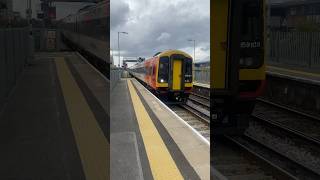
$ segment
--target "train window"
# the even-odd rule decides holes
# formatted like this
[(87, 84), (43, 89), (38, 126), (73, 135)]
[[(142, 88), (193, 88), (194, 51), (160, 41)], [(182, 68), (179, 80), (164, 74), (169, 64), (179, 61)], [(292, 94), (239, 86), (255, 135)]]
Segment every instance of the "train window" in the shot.
[(166, 83), (168, 82), (169, 72), (169, 57), (160, 57), (159, 63), (158, 78), (158, 82), (161, 83)]
[(185, 63), (186, 63), (185, 76), (185, 82), (190, 83), (192, 82), (192, 61), (191, 59), (187, 59)]
[(261, 66), (263, 62), (263, 52), (261, 48), (263, 47), (263, 25), (264, 27), (263, 20), (263, 7), (261, 1), (256, 1), (248, 0), (242, 4), (241, 19), (242, 17), (241, 23), (242, 21), (241, 28), (240, 57), (239, 62), (240, 68), (257, 68)]
[(261, 35), (262, 29), (262, 24), (260, 13), (261, 15), (262, 8), (260, 7), (260, 3), (256, 1), (252, 1), (250, 2), (244, 3), (243, 5), (242, 14), (243, 12), (242, 18), (243, 16), (242, 23), (243, 21), (242, 28), (242, 36), (244, 39), (242, 40), (256, 40), (261, 39), (262, 33)]

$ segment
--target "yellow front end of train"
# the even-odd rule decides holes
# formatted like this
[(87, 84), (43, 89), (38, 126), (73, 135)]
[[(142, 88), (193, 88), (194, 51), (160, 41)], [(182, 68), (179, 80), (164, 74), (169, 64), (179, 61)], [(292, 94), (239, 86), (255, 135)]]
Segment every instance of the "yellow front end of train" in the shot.
[(213, 134), (238, 134), (243, 132), (248, 125), (250, 115), (254, 107), (255, 99), (263, 92), (265, 85), (265, 27), (265, 0), (213, 0), (211, 3), (211, 78), (211, 91), (210, 95), (211, 111), (211, 126)]

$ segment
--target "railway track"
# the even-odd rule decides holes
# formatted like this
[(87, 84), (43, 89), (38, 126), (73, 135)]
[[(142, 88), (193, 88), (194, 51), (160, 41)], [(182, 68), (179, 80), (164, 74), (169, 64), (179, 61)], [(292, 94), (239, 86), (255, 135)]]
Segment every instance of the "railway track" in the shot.
[(260, 99), (256, 105), (255, 111), (253, 112), (253, 116), (261, 120), (263, 120), (288, 132), (295, 134), (308, 141), (312, 142), (320, 147), (320, 118), (297, 111), (284, 106), (280, 105)]
[[(310, 115), (293, 110), (285, 106), (283, 106), (259, 99), (256, 105), (247, 133), (257, 141), (261, 143), (290, 160), (290, 162), (298, 164), (300, 166), (297, 171), (290, 172), (305, 179), (307, 174), (302, 175), (295, 172), (308, 172), (313, 178), (309, 179), (320, 179), (320, 122), (318, 118)], [(283, 167), (288, 169), (289, 162), (288, 164), (283, 166)]]
[[(224, 176), (228, 179), (237, 180), (245, 180), (249, 179), (260, 180), (273, 180), (294, 179), (298, 179), (277, 165), (280, 163), (284, 163), (288, 161), (287, 159), (281, 156), (269, 149), (265, 147), (261, 144), (248, 136), (224, 136), (222, 137), (217, 137), (214, 141), (212, 150), (211, 165), (216, 169)], [(290, 168), (296, 168), (293, 164)]]
[[(211, 160), (212, 166), (220, 172), (228, 179), (309, 179), (307, 180), (320, 179), (320, 121), (318, 117), (294, 110), (287, 107), (260, 100), (258, 100), (256, 108), (250, 121), (250, 126), (244, 136), (231, 136), (217, 137), (214, 141)], [(186, 105), (178, 107), (173, 107), (178, 115), (184, 119), (185, 113), (189, 113), (197, 117), (198, 124), (200, 121), (199, 114), (204, 115), (203, 110), (210, 110), (210, 101), (208, 97), (194, 93), (190, 97)], [(205, 123), (202, 118), (202, 123)]]
[(170, 108), (180, 117), (190, 125), (196, 130), (204, 137), (210, 142), (210, 122), (209, 118), (210, 114), (209, 103), (209, 99), (205, 99), (207, 98), (200, 96), (202, 95), (191, 94), (186, 104), (181, 105), (169, 105)]
[[(306, 159), (306, 156), (299, 156), (304, 159), (310, 163), (304, 163), (292, 157), (298, 157), (299, 149), (294, 150), (287, 144), (279, 144), (284, 149), (289, 148), (290, 156), (276, 148), (276, 143), (266, 143), (264, 138), (257, 136), (249, 130), (244, 136), (236, 136), (220, 137), (214, 140), (212, 151), (213, 156), (211, 160), (212, 166), (220, 172), (228, 179), (310, 179), (319, 179), (319, 170), (317, 165), (317, 160), (312, 159), (313, 155), (319, 154), (316, 149), (310, 157)], [(261, 118), (256, 117), (251, 120), (249, 129), (256, 129), (259, 125), (261, 129), (268, 129), (270, 134), (276, 137), (279, 132), (288, 140), (293, 141), (297, 144), (303, 144), (303, 148), (308, 149), (315, 149), (319, 146), (320, 132), (320, 120), (312, 116), (308, 116), (299, 112), (290, 111), (290, 109), (282, 108), (278, 111), (259, 107), (261, 102), (258, 101), (256, 111), (253, 113)], [(198, 94), (192, 94), (189, 99), (187, 105), (190, 109), (194, 105), (206, 110), (210, 110), (209, 98)], [(262, 124), (267, 117), (266, 113), (273, 116), (268, 118), (272, 120), (273, 124), (282, 123), (282, 128), (286, 128), (286, 134), (279, 129), (270, 125)], [(309, 127), (305, 125), (312, 123), (315, 123)], [(295, 135), (291, 135), (291, 131), (295, 131)], [(276, 122), (278, 120), (281, 122)]]

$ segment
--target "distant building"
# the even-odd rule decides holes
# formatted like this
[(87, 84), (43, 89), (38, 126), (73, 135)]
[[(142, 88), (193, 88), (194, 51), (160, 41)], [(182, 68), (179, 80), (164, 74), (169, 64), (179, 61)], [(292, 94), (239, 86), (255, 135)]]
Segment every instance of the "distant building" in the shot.
[(203, 62), (198, 62), (194, 63), (194, 66), (197, 67), (209, 67), (210, 65), (210, 61), (201, 61)]
[(282, 30), (286, 31), (295, 30), (303, 25), (308, 24), (311, 28), (320, 27), (320, 0), (307, 0), (303, 1), (299, 0), (293, 0), (289, 1), (274, 3), (270, 3), (270, 9), (269, 27), (274, 30)]

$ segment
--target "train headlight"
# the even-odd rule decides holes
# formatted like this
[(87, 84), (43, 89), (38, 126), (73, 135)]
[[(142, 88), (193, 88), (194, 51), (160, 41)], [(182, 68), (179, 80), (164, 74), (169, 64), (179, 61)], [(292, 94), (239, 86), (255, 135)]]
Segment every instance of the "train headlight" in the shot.
[(245, 65), (248, 66), (252, 66), (254, 62), (252, 57), (248, 57), (246, 58), (245, 59)]
[(259, 62), (258, 59), (251, 57), (242, 57), (241, 59), (240, 57), (239, 63), (240, 67), (245, 68), (254, 68), (259, 66)]
[(185, 75), (185, 82), (187, 83), (191, 83), (192, 81), (192, 75)]
[(160, 79), (160, 82), (163, 83), (164, 81), (164, 79)]
[(240, 58), (239, 64), (241, 65), (239, 66), (243, 66), (244, 64), (244, 58)]

